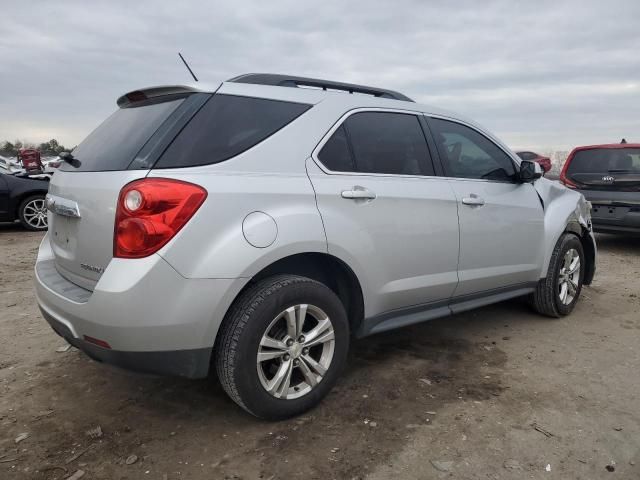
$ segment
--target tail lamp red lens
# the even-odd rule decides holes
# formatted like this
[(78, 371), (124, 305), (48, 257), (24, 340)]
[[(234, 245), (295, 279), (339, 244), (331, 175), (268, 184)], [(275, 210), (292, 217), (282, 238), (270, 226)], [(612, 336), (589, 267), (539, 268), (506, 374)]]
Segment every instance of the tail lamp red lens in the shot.
[(569, 188), (574, 189), (578, 188), (578, 185), (572, 181), (567, 177), (567, 172), (570, 164), (573, 159), (575, 151), (574, 149), (568, 156), (564, 164), (559, 176), (559, 181), (564, 185)]
[(153, 178), (146, 178), (129, 183), (121, 190), (117, 206), (114, 237), (114, 257), (125, 258), (143, 258), (157, 251), (174, 237), (196, 212), (207, 197), (207, 191), (198, 185), (173, 179)]
[(85, 341), (101, 347), (106, 349), (110, 349), (112, 348), (108, 342), (103, 340), (92, 337), (85, 335), (84, 334), (84, 339)]
[(577, 189), (578, 187), (575, 183), (570, 180), (565, 176), (561, 176), (560, 178), (560, 182), (567, 187), (573, 189)]

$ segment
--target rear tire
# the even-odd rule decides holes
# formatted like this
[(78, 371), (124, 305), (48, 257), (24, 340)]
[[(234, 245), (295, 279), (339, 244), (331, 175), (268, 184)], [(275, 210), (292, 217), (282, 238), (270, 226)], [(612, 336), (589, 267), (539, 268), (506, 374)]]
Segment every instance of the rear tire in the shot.
[(335, 293), (322, 283), (305, 277), (290, 275), (279, 275), (262, 280), (250, 287), (235, 301), (222, 324), (217, 337), (215, 353), (216, 370), (222, 386), (231, 399), (248, 412), (258, 417), (270, 420), (279, 420), (300, 414), (318, 404), (334, 385), (345, 365), (349, 346), (349, 325), (344, 307)]
[(23, 200), (18, 209), (18, 217), (21, 224), (25, 229), (33, 231), (42, 231), (47, 230), (48, 226), (47, 212), (44, 195), (33, 195)]
[(535, 291), (529, 297), (529, 303), (540, 314), (556, 318), (568, 315), (573, 309), (579, 298), (583, 282), (586, 263), (582, 243), (575, 234), (565, 233), (560, 238), (554, 247), (546, 277), (539, 281)]

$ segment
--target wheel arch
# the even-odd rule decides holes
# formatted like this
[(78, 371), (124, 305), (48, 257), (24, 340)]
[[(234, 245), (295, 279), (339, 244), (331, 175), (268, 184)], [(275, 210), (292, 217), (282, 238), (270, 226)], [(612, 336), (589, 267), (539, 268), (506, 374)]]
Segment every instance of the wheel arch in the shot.
[(586, 263), (583, 281), (583, 284), (590, 285), (595, 274), (596, 250), (596, 246), (589, 229), (581, 224), (577, 219), (571, 219), (568, 223), (563, 233), (570, 233), (576, 235), (580, 241), (582, 245)]
[(250, 279), (238, 293), (227, 311), (231, 310), (232, 306), (245, 291), (257, 282), (265, 278), (275, 275), (283, 274), (300, 275), (320, 282), (328, 286), (340, 299), (346, 310), (351, 332), (355, 332), (361, 324), (364, 317), (364, 299), (361, 284), (353, 270), (342, 260), (328, 253), (316, 252), (306, 252), (293, 254), (283, 257), (271, 263), (253, 275)]
[(586, 263), (583, 284), (590, 285), (595, 274), (596, 266), (596, 261), (597, 251), (594, 239), (588, 227), (583, 225), (573, 214), (567, 221), (564, 227), (554, 237), (550, 250), (546, 254), (542, 278), (544, 278), (547, 274), (551, 253), (554, 247), (562, 236), (568, 233), (576, 236), (580, 241), (582, 245)]
[(591, 228), (588, 203), (580, 193), (567, 188), (549, 180), (541, 179), (534, 184), (544, 204), (544, 217), (545, 241), (542, 268), (540, 278), (546, 277), (552, 253), (560, 237), (566, 233), (571, 233), (577, 236), (581, 241), (586, 259), (585, 275), (583, 282), (587, 285), (591, 283), (596, 269), (597, 251)]

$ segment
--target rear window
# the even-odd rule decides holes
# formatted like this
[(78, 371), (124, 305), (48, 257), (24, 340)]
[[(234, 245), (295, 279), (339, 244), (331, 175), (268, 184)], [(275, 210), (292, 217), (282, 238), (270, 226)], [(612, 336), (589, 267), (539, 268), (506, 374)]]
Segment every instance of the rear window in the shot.
[(136, 155), (159, 127), (184, 101), (183, 97), (167, 101), (148, 102), (125, 108), (120, 108), (108, 118), (77, 146), (71, 154), (80, 162), (76, 168), (63, 162), (60, 169), (71, 171), (109, 171), (126, 170)]
[(175, 139), (153, 168), (171, 168), (204, 165), (218, 163), (236, 156), (264, 140), (291, 122), (311, 107), (311, 105), (282, 101), (220, 94), (216, 94), (208, 101)]
[(609, 173), (627, 173), (640, 174), (640, 149), (636, 148), (604, 149), (595, 149), (581, 150), (576, 152), (567, 168), (567, 175), (586, 173), (600, 174)]

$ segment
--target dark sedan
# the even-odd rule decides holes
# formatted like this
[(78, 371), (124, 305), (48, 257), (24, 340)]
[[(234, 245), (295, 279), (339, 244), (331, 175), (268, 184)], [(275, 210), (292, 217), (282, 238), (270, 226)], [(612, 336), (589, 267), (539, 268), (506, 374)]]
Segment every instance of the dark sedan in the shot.
[(47, 213), (45, 199), (48, 190), (49, 182), (45, 179), (36, 179), (18, 176), (2, 172), (7, 170), (0, 169), (0, 222), (11, 222), (19, 220), (23, 227), (29, 230), (38, 231), (47, 229)]

